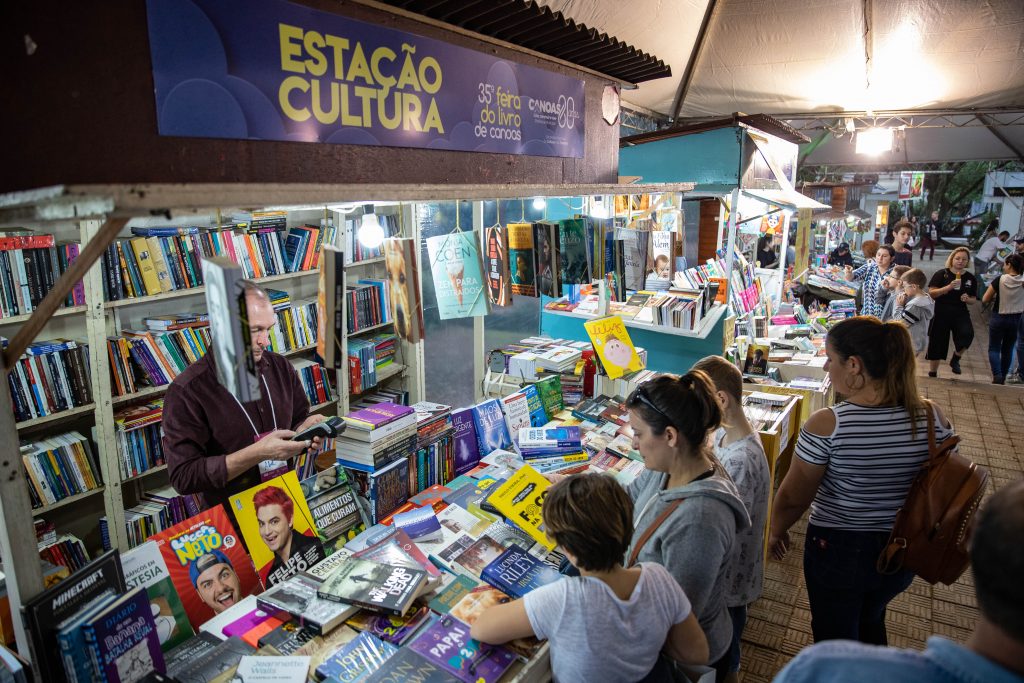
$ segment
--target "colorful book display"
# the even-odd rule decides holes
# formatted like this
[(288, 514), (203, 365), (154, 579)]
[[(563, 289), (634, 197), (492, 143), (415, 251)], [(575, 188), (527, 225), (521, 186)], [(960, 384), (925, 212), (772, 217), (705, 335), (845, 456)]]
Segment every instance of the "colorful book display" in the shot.
[(188, 640), (194, 633), (184, 609), (181, 599), (176, 591), (165, 562), (156, 543), (147, 541), (125, 554), (121, 559), (127, 589), (144, 588), (148, 597), (160, 648), (165, 652)]
[(439, 316), (442, 320), (486, 315), (489, 311), (488, 302), (478, 244), (477, 234), (473, 231), (457, 231), (449, 234), (426, 238)]
[(534, 251), (534, 244), (533, 225), (528, 223), (510, 223), (507, 227), (509, 238), (509, 260), (511, 268), (511, 286), (513, 295), (517, 294), (532, 297), (537, 297), (536, 270), (536, 259)]
[(500, 226), (493, 226), (485, 229), (485, 251), (484, 260), (486, 272), (487, 292), (489, 302), (493, 306), (504, 307), (512, 304), (512, 296), (510, 284), (510, 268), (508, 260), (508, 239), (506, 229)]

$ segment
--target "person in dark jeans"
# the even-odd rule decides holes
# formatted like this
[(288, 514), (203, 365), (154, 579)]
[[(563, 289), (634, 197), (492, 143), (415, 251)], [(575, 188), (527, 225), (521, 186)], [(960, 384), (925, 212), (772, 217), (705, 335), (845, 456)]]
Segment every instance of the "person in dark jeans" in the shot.
[(937, 443), (953, 432), (939, 410), (923, 401), (917, 389), (913, 346), (907, 327), (896, 321), (883, 323), (872, 316), (858, 316), (835, 324), (826, 338), (827, 371), (835, 389), (847, 400), (811, 414), (800, 433), (791, 466), (775, 498), (768, 547), (773, 556), (782, 560), (790, 545), (789, 530), (811, 506), (804, 548), (804, 574), (810, 606), (814, 641), (844, 639), (886, 645), (885, 613), (888, 603), (911, 584), (913, 577), (907, 570), (884, 576), (876, 570), (876, 561), (887, 540), (919, 468), (929, 458), (927, 411), (933, 411)]
[(939, 213), (933, 210), (929, 220), (925, 222), (922, 226), (920, 245), (921, 249), (920, 260), (924, 260), (926, 250), (930, 249), (930, 253), (929, 260), (934, 260), (934, 255), (935, 247), (937, 243), (941, 228), (939, 220)]
[(989, 325), (989, 358), (994, 384), (1004, 384), (1011, 366), (1014, 346), (1018, 340), (1018, 330), (1024, 310), (1024, 276), (1024, 258), (1017, 254), (1010, 254), (1003, 264), (1003, 273), (990, 284), (983, 296), (983, 303), (993, 303), (993, 310)]

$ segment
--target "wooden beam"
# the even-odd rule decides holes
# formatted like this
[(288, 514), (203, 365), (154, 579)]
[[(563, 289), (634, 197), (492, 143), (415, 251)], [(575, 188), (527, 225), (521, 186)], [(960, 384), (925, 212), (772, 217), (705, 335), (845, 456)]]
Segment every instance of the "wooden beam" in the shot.
[(710, 30), (710, 22), (718, 0), (708, 0), (703, 18), (695, 41), (690, 53), (685, 69), (681, 77), (680, 82), (672, 108), (672, 120), (674, 121), (679, 118), (681, 110), (690, 86), (707, 36)]
[[(87, 272), (106, 250), (109, 245), (128, 222), (128, 218), (114, 218), (106, 221), (99, 230), (95, 239), (88, 242), (78, 257), (59, 278), (50, 291), (10, 342), (3, 356), (3, 366), (6, 374), (12, 368), (31, 342), (35, 339), (78, 281), (83, 279)], [(16, 440), (7, 443), (16, 443)]]

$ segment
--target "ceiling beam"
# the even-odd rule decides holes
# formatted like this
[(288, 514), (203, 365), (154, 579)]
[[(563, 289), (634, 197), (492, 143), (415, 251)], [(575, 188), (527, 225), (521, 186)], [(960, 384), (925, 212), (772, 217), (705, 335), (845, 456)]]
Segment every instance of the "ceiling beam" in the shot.
[(1014, 153), (1019, 161), (1024, 162), (1024, 152), (997, 129), (998, 123), (994, 122), (988, 115), (979, 113), (975, 117), (985, 125), (991, 134)]
[(700, 55), (710, 29), (711, 20), (718, 0), (708, 0), (699, 30), (696, 39), (692, 48), (673, 103), (671, 118), (674, 122), (678, 118), (693, 78)]

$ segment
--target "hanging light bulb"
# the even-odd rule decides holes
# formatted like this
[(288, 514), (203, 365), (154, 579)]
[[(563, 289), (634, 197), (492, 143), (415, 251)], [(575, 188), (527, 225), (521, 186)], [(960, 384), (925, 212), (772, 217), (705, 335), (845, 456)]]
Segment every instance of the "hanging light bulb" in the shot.
[(364, 211), (358, 230), (358, 238), (361, 245), (368, 249), (375, 249), (381, 246), (385, 236), (383, 229), (377, 217), (374, 213), (374, 208), (372, 204), (367, 204), (363, 206)]
[(539, 211), (543, 211), (546, 207), (546, 200), (542, 197), (535, 197), (532, 202), (533, 209)]
[(610, 218), (611, 214), (608, 205), (604, 202), (604, 198), (600, 196), (593, 196), (591, 200), (589, 215), (593, 218), (604, 219)]

